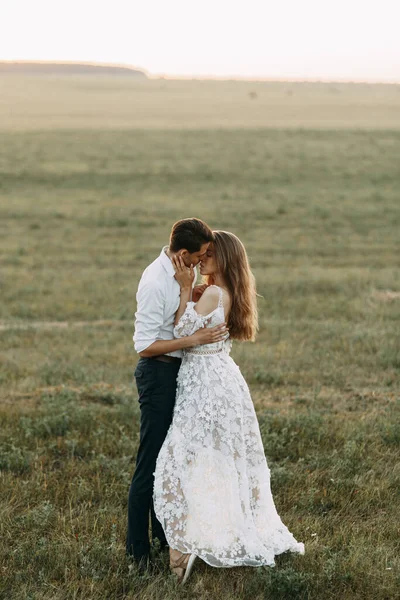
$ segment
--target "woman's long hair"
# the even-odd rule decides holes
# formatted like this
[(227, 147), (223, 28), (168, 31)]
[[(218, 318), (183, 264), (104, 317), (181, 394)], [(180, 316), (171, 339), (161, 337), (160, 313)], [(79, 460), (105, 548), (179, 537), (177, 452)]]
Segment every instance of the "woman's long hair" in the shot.
[[(255, 279), (250, 267), (246, 251), (244, 246), (237, 236), (229, 232), (223, 231), (214, 231), (214, 250), (218, 271), (222, 277), (230, 293), (232, 303), (228, 321), (228, 325), (230, 337), (242, 341), (254, 341), (258, 328), (258, 320), (257, 297)], [(204, 278), (209, 286), (215, 282), (213, 276), (209, 275)]]

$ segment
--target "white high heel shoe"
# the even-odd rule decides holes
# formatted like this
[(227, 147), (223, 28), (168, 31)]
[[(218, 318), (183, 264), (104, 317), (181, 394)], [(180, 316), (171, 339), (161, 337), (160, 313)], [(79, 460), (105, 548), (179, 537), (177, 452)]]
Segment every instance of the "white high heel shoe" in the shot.
[(183, 586), (189, 577), (196, 559), (198, 557), (194, 554), (191, 554), (191, 555), (187, 564), (187, 567), (186, 567), (184, 576), (182, 582), (182, 584)]

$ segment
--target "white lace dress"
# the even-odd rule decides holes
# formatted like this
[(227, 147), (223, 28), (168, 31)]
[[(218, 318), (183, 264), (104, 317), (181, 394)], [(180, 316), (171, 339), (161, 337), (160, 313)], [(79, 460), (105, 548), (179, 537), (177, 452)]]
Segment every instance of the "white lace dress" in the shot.
[[(155, 471), (154, 498), (155, 512), (164, 529), (170, 547), (185, 553), (194, 553), (213, 567), (221, 567), (274, 565), (274, 556), (289, 550), (304, 554), (304, 545), (297, 541), (282, 522), (276, 510), (270, 488), (270, 472), (265, 457), (258, 423), (248, 387), (238, 367), (229, 355), (231, 345), (230, 341), (200, 346), (185, 350), (178, 378), (177, 394), (173, 420), (158, 457)], [(212, 327), (225, 321), (221, 287), (218, 307), (207, 316), (198, 315), (194, 309), (194, 302), (188, 302), (187, 307), (174, 332), (176, 337), (188, 336), (203, 326)]]

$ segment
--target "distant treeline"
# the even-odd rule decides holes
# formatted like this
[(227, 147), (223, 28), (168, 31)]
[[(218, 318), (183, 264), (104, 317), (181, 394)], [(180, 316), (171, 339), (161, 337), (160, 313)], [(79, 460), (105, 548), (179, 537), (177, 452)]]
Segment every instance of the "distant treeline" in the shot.
[(17, 62), (0, 62), (0, 73), (36, 74), (63, 75), (120, 75), (147, 78), (146, 74), (142, 71), (128, 67), (101, 65), (96, 65), (73, 63), (51, 63)]

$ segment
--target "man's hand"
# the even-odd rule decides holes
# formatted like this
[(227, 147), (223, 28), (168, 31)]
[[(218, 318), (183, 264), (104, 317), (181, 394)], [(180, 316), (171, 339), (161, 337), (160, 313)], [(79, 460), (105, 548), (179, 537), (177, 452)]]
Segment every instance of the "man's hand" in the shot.
[(202, 284), (204, 285), (198, 285), (193, 288), (193, 292), (192, 297), (193, 302), (198, 302), (206, 289), (207, 289), (208, 285), (206, 284)]
[(225, 323), (219, 325), (212, 328), (203, 328), (196, 331), (192, 336), (188, 336), (186, 339), (191, 342), (189, 347), (199, 345), (210, 344), (218, 342), (223, 341), (228, 338), (228, 330)]
[(182, 290), (183, 289), (189, 289), (191, 290), (193, 282), (195, 278), (195, 274), (194, 269), (192, 264), (190, 268), (186, 267), (186, 266), (181, 256), (174, 255), (171, 259), (173, 265), (175, 270), (175, 278), (178, 282)]

